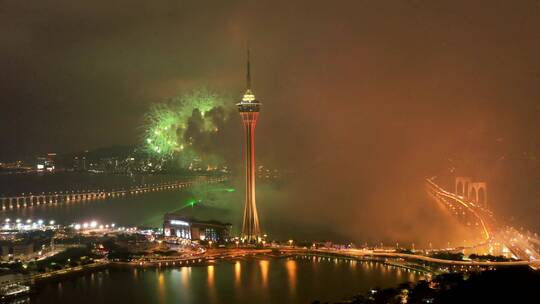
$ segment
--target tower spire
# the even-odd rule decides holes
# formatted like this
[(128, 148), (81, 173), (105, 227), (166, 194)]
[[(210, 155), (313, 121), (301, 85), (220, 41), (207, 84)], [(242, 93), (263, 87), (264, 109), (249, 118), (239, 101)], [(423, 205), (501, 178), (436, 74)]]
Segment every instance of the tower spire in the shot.
[(247, 90), (251, 90), (251, 81), (250, 64), (250, 48), (248, 43), (247, 54), (247, 71), (246, 78)]
[(249, 44), (248, 42), (247, 52), (247, 56), (246, 75), (246, 85), (247, 87), (244, 95), (242, 99), (242, 102), (246, 102), (250, 103), (255, 101), (255, 97), (252, 91), (251, 86), (251, 77), (250, 56), (250, 49)]

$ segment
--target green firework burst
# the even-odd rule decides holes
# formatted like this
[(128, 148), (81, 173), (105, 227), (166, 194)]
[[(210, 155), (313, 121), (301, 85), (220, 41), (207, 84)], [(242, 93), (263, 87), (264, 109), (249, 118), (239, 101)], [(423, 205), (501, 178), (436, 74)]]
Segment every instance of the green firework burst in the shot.
[(146, 122), (144, 134), (144, 150), (155, 158), (163, 160), (178, 159), (183, 167), (195, 160), (201, 160), (205, 158), (201, 151), (201, 143), (206, 142), (213, 136), (217, 136), (219, 129), (219, 124), (228, 117), (224, 101), (216, 94), (206, 89), (200, 89), (170, 99), (164, 102), (152, 106), (146, 117)]

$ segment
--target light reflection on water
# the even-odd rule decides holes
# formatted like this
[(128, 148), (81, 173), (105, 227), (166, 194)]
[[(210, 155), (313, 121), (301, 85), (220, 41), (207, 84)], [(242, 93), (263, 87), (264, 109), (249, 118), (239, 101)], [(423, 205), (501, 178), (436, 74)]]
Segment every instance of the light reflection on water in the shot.
[(239, 288), (241, 281), (241, 265), (240, 261), (236, 261), (235, 264), (234, 268), (235, 270), (235, 287)]
[(286, 267), (288, 276), (289, 287), (291, 294), (295, 295), (296, 290), (296, 286), (297, 282), (296, 283), (297, 277), (297, 272), (296, 261), (292, 259), (288, 259), (286, 263)]
[(265, 288), (267, 287), (268, 283), (268, 279), (269, 263), (271, 263), (267, 260), (261, 260), (259, 263), (261, 274), (262, 287)]
[(208, 285), (209, 287), (213, 287), (214, 285), (214, 265), (209, 265), (208, 267), (207, 265), (208, 279)]
[(184, 289), (188, 289), (189, 288), (189, 284), (191, 271), (191, 267), (182, 267), (180, 271), (181, 277), (182, 286)]
[(157, 278), (158, 284), (158, 297), (161, 301), (162, 300), (165, 298), (166, 294), (166, 290), (165, 277), (163, 272), (159, 271), (157, 274), (158, 276), (158, 280)]
[[(310, 256), (300, 256), (292, 258), (249, 258), (242, 260), (218, 262), (214, 265), (156, 269), (152, 268), (113, 268), (96, 273), (74, 278), (55, 284), (49, 283), (39, 289), (37, 303), (75, 303), (79, 304), (94, 303), (310, 303), (315, 300), (328, 301), (336, 301), (376, 287), (392, 287), (406, 281), (416, 281), (421, 277), (416, 273), (395, 267), (372, 262), (320, 257), (315, 259)], [(84, 289), (85, 297), (80, 296), (80, 291)]]
[(207, 285), (209, 298), (209, 302), (211, 303), (215, 303), (216, 301), (215, 281), (214, 271), (215, 271), (214, 267), (216, 267), (214, 265), (211, 265), (207, 266)]

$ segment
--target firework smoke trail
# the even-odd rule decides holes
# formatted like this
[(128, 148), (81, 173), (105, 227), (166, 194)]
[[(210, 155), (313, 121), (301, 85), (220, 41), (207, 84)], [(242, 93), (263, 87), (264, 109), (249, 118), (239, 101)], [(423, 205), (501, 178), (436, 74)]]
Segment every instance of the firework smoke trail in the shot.
[(206, 89), (200, 89), (170, 99), (163, 103), (153, 105), (146, 117), (146, 122), (144, 136), (144, 150), (156, 159), (178, 161), (179, 166), (185, 168), (195, 160), (206, 163), (212, 163), (216, 165), (220, 162), (220, 158), (211, 147), (215, 137), (219, 136), (220, 127), (228, 117), (227, 113), (231, 109), (226, 107), (224, 100), (214, 93)]

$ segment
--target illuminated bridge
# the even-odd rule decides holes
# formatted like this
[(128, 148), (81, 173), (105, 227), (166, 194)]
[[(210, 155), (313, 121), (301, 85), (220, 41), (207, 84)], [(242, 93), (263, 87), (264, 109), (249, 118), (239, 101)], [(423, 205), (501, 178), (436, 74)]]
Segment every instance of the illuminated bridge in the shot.
[(226, 181), (226, 177), (200, 177), (192, 181), (177, 181), (152, 184), (144, 184), (122, 189), (108, 190), (79, 190), (51, 192), (37, 194), (33, 193), (23, 194), (16, 196), (4, 197), (0, 197), (0, 207), (4, 210), (19, 208), (28, 208), (33, 206), (46, 205), (55, 205), (61, 203), (72, 203), (92, 201), (114, 198), (160, 191), (183, 189), (198, 185), (220, 183)]
[(456, 184), (455, 194), (444, 189), (435, 183), (433, 179), (426, 179), (426, 191), (433, 199), (445, 207), (454, 216), (467, 225), (480, 228), (485, 241), (477, 246), (486, 246), (490, 248), (499, 247), (503, 247), (502, 252), (512, 256), (514, 258), (527, 261), (536, 261), (540, 256), (535, 248), (539, 240), (537, 236), (532, 234), (526, 235), (511, 226), (503, 224), (495, 218), (494, 213), (487, 208), (487, 188), (486, 183), (471, 182), (470, 178), (457, 177)]
[(461, 195), (449, 192), (445, 190), (430, 179), (426, 179), (426, 190), (435, 200), (447, 208), (450, 212), (452, 214), (458, 218), (463, 222), (469, 224), (480, 225), (483, 233), (486, 240), (489, 240), (494, 231), (493, 230), (496, 226), (495, 220), (492, 213), (488, 209), (483, 206), (474, 201), (474, 199), (468, 199)]

